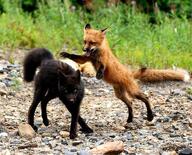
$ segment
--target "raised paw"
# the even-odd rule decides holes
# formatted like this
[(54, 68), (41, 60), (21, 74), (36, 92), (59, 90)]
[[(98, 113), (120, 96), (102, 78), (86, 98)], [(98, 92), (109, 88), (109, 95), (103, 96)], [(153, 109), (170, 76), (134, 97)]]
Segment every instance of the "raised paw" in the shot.
[(102, 71), (98, 71), (96, 75), (97, 80), (98, 79), (102, 79), (104, 75)]
[(71, 57), (70, 56), (70, 54), (65, 52), (61, 52), (60, 55), (61, 56), (67, 58)]

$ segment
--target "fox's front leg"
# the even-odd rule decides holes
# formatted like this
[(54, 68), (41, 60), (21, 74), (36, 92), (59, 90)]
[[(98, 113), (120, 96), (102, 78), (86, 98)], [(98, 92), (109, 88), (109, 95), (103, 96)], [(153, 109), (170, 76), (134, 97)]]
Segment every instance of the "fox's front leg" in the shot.
[(66, 52), (61, 52), (60, 55), (61, 56), (65, 58), (68, 58), (78, 63), (82, 64), (88, 62), (86, 61), (91, 61), (90, 57), (86, 56), (87, 55), (82, 55), (70, 54)]
[(97, 79), (101, 79), (105, 76), (104, 75), (105, 68), (103, 64), (100, 64), (100, 66), (97, 71), (96, 76)]

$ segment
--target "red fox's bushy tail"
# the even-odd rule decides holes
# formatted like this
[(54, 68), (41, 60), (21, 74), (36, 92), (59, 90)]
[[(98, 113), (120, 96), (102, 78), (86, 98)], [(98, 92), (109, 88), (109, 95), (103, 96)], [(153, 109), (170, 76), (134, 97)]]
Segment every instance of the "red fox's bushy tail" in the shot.
[(169, 80), (172, 81), (182, 81), (186, 82), (190, 80), (190, 76), (188, 72), (185, 70), (181, 69), (177, 69), (173, 70), (169, 69), (161, 70), (155, 69), (141, 68), (141, 69), (133, 71), (133, 74), (134, 78), (139, 80), (143, 82), (151, 82), (166, 81), (164, 80), (169, 81)]
[(37, 67), (39, 67), (43, 61), (53, 59), (53, 56), (50, 51), (44, 48), (36, 48), (34, 49), (33, 49), (28, 53), (24, 59), (24, 65), (23, 63), (24, 69), (23, 67), (24, 80), (27, 82), (31, 82), (33, 80)]

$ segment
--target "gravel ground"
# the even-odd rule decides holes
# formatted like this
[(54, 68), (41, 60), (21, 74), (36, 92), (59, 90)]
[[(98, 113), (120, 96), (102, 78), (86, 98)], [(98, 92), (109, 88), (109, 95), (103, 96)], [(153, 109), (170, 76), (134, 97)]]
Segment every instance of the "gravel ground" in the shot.
[[(154, 120), (151, 122), (146, 121), (146, 109), (143, 103), (135, 99), (133, 103), (134, 113), (134, 122), (128, 124), (128, 128), (124, 128), (128, 116), (126, 105), (115, 97), (112, 87), (102, 81), (96, 79), (83, 76), (83, 80), (85, 84), (86, 92), (81, 108), (81, 114), (88, 124), (95, 132), (91, 134), (84, 134), (80, 131), (78, 131), (78, 137), (74, 140), (70, 140), (68, 136), (62, 135), (63, 131), (69, 131), (70, 121), (71, 116), (63, 104), (57, 99), (52, 100), (48, 105), (48, 117), (50, 121), (50, 125), (46, 128), (42, 123), (40, 108), (38, 106), (35, 117), (35, 122), (39, 127), (36, 137), (32, 139), (27, 139), (23, 138), (18, 135), (18, 125), (24, 122), (26, 122), (28, 109), (31, 103), (33, 95), (33, 83), (23, 83), (21, 74), (22, 66), (15, 64), (10, 65), (8, 61), (0, 60), (0, 154), (6, 155), (13, 154), (60, 154), (73, 155), (77, 154), (86, 155), (84, 150), (88, 150), (106, 142), (120, 140), (124, 142), (125, 146), (125, 151), (121, 154), (124, 155), (129, 153), (142, 154), (163, 154), (169, 151), (178, 151), (184, 148), (192, 148), (192, 89), (192, 81), (187, 83), (181, 82), (164, 82), (152, 84), (141, 84), (141, 88), (148, 96), (151, 102), (155, 116)], [(24, 146), (28, 146), (30, 143), (31, 147), (21, 148)]]

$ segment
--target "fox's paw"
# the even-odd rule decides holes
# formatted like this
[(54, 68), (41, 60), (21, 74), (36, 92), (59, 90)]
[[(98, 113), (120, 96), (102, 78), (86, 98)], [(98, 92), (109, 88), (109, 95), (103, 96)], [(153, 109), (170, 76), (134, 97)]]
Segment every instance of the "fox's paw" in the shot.
[(154, 117), (152, 112), (151, 112), (147, 114), (147, 119), (148, 121), (152, 121)]
[(47, 119), (45, 120), (43, 120), (44, 125), (47, 126), (49, 125), (49, 120)]
[(38, 131), (38, 127), (36, 125), (32, 125), (34, 126), (31, 126), (34, 130), (36, 133)]
[(154, 116), (152, 115), (154, 114), (149, 114), (151, 115), (147, 115), (147, 120), (151, 122), (152, 121)]
[(98, 71), (96, 75), (97, 80), (98, 79), (102, 79), (104, 75), (104, 73), (100, 71)]
[(84, 133), (93, 133), (93, 130), (92, 129), (88, 127), (89, 128), (81, 128), (80, 131), (82, 131)]
[(70, 133), (70, 139), (74, 139), (78, 136), (77, 135), (76, 133)]
[(70, 54), (65, 52), (61, 52), (60, 55), (61, 56), (66, 58), (70, 58)]

